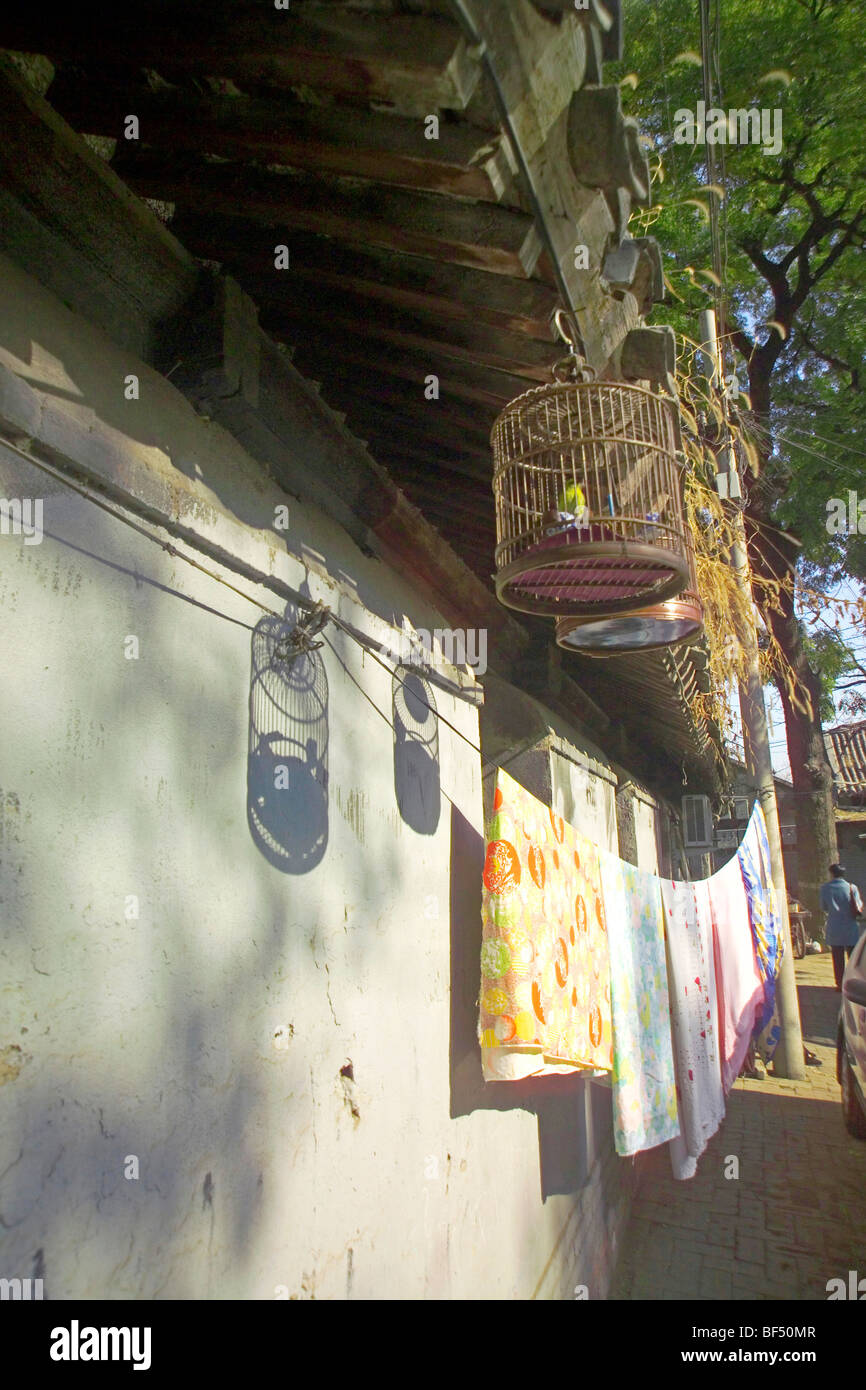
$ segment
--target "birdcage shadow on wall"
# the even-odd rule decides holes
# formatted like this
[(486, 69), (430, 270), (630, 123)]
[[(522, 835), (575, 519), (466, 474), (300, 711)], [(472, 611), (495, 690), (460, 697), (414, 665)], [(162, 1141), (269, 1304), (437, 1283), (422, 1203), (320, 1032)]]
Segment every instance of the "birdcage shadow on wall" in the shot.
[(438, 827), (441, 808), (438, 717), (434, 692), (430, 684), (404, 665), (394, 671), (392, 679), (392, 704), (394, 739), (394, 780), (398, 807), (403, 821), (419, 834), (433, 835)]
[(266, 615), (254, 628), (251, 645), (251, 679), (249, 700), (248, 787), (248, 822), (252, 837), (262, 854), (280, 871), (292, 874), (309, 873), (324, 857), (329, 839), (328, 770), (329, 689), (326, 669), (317, 649), (289, 654), (288, 644), (300, 614), (291, 604), (284, 620)]
[(560, 617), (619, 613), (668, 600), (683, 590), (689, 578), (680, 463), (677, 459), (675, 417), (671, 400), (636, 385), (588, 380), (589, 371), (574, 354), (554, 370), (567, 369), (571, 379), (535, 388), (512, 401), (499, 416), (492, 430), (497, 541), (496, 594), (505, 605), (526, 612)]

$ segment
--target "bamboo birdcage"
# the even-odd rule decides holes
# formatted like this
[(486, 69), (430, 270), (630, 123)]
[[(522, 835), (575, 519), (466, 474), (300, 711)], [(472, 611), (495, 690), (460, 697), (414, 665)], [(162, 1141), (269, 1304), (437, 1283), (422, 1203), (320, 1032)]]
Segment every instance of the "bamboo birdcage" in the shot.
[(574, 352), (554, 369), (555, 383), (532, 389), (511, 402), (496, 420), (491, 435), (494, 457), (493, 487), (496, 512), (496, 591), (500, 601), (516, 610), (559, 618), (616, 614), (667, 601), (685, 589), (689, 575), (680, 465), (677, 460), (675, 418), (671, 401), (638, 385), (596, 381)]
[(686, 540), (689, 579), (685, 590), (675, 598), (627, 613), (616, 615), (557, 619), (556, 625), (556, 642), (563, 649), (594, 657), (606, 657), (676, 646), (697, 640), (703, 632), (703, 610), (698, 591), (693, 543), (687, 527)]

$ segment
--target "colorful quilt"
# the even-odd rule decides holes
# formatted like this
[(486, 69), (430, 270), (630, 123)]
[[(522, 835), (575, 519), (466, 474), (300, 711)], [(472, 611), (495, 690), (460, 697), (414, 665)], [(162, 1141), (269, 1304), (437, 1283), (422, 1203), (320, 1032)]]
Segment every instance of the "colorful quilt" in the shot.
[(776, 983), (780, 972), (784, 947), (784, 937), (772, 875), (770, 855), (765, 819), (760, 804), (756, 803), (738, 854), (747, 898), (749, 919), (758, 971), (763, 985), (763, 1000), (755, 1019), (755, 1033), (758, 1050), (766, 1062), (772, 1059), (780, 1036), (780, 1024), (775, 1005)]
[(667, 1142), (680, 1134), (677, 1102), (666, 963), (664, 921), (659, 879), (603, 851), (599, 851), (603, 895), (610, 947), (612, 1016), (614, 1044), (613, 1090), (615, 1143), (618, 1154), (627, 1155)]
[(697, 884), (696, 889), (707, 894), (712, 915), (723, 1085), (726, 1095), (731, 1088), (744, 1062), (755, 1023), (756, 1013), (763, 1003), (763, 986), (756, 964), (748, 913), (748, 905), (739, 856), (734, 856), (726, 865), (709, 879)]
[(671, 1141), (670, 1154), (675, 1179), (689, 1179), (696, 1173), (697, 1161), (724, 1118), (725, 1108), (717, 1030), (718, 1018), (712, 939), (712, 926), (708, 898), (703, 894), (704, 908), (700, 908), (695, 883), (663, 880), (661, 886), (665, 917), (671, 1016), (681, 1136)]
[(598, 850), (499, 768), (494, 796), (494, 813), (488, 830), (483, 879), (483, 918), (479, 1033), (485, 1079), (511, 1079), (551, 1069), (593, 1068), (608, 1071), (613, 1067), (609, 951), (599, 876)]

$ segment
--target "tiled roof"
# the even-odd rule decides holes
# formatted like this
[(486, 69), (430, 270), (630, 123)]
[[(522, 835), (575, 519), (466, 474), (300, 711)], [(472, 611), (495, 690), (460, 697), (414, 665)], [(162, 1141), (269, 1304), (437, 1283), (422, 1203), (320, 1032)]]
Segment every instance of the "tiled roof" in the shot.
[(825, 742), (839, 794), (843, 798), (860, 798), (866, 795), (866, 720), (856, 723), (840, 726), (825, 732)]

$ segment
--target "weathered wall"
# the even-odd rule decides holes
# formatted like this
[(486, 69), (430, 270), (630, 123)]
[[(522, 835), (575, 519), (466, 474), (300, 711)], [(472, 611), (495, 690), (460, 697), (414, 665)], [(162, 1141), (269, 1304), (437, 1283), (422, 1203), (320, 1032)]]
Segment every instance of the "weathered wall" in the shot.
[[(327, 646), (283, 676), (261, 664), (280, 627), (249, 600), (282, 610), (274, 593), (210, 559), (207, 566), (251, 597), (243, 599), (0, 448), (0, 496), (45, 498), (42, 543), (0, 535), (0, 596), (4, 617), (0, 768), (0, 1210), (4, 1277), (43, 1277), (46, 1298), (568, 1297), (576, 1282), (603, 1298), (627, 1210), (632, 1168), (611, 1153), (609, 1095), (578, 1079), (556, 1089), (490, 1094), (481, 1081), (475, 1034), (483, 812), (476, 709), (440, 689), (425, 691), (446, 719), (411, 732), (417, 701), (407, 711), (386, 670), (331, 626)], [(198, 417), (180, 395), (7, 263), (0, 267), (0, 368), (11, 369), (61, 433), (74, 421), (105, 444), (92, 477), (169, 514), (233, 559), (305, 589), (381, 640), (406, 616), (417, 626), (436, 627), (437, 615), (408, 581), (362, 555), (333, 522), (279, 493), (231, 437)], [(575, 1145), (575, 1112), (595, 1134), (592, 1153)], [(140, 373), (141, 401), (124, 401), (124, 376)], [(290, 531), (273, 530), (274, 506), (289, 501)], [(274, 791), (275, 765), (289, 767), (288, 789)]]
[(839, 862), (846, 868), (848, 881), (858, 884), (862, 897), (866, 900), (866, 841), (863, 837), (866, 833), (866, 814), (861, 820), (837, 820), (837, 830), (839, 854)]

